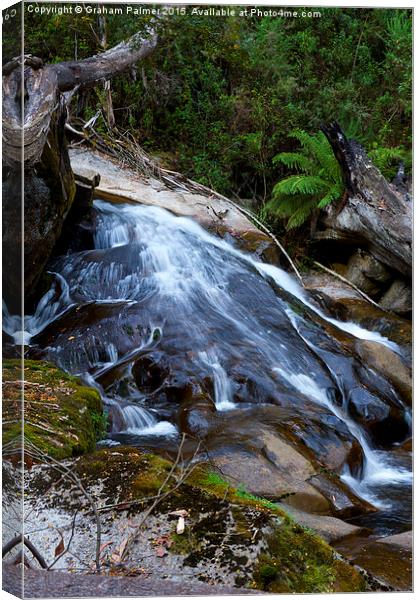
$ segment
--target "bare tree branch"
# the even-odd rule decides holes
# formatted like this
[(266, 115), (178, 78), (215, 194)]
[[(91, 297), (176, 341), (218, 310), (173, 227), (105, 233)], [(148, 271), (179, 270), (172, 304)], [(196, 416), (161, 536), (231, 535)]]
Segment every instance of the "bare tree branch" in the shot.
[(133, 64), (147, 57), (156, 47), (158, 39), (155, 20), (144, 33), (137, 32), (129, 39), (104, 52), (80, 61), (68, 61), (48, 66), (47, 69), (56, 74), (59, 90), (62, 92), (71, 90), (76, 84), (85, 87), (94, 85), (101, 80), (107, 80), (122, 72), (131, 68)]

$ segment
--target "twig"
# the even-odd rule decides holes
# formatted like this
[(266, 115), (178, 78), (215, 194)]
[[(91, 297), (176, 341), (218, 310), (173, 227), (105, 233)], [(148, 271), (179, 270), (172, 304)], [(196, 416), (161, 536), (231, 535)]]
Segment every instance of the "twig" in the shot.
[(129, 544), (133, 542), (140, 535), (142, 526), (159, 503), (163, 501), (167, 497), (175, 492), (184, 482), (198, 465), (198, 463), (192, 464), (199, 451), (201, 443), (199, 442), (193, 456), (190, 461), (190, 466), (182, 473), (175, 486), (163, 494), (162, 491), (167, 484), (174, 473), (174, 472), (182, 454), (182, 449), (186, 438), (186, 434), (183, 434), (176, 459), (172, 466), (172, 467), (165, 480), (159, 489), (158, 494), (152, 505), (148, 508), (137, 526), (135, 531), (128, 539), (124, 549), (121, 555), (121, 560), (126, 556), (129, 548)]
[(352, 288), (369, 303), (383, 311), (388, 312), (392, 312), (388, 310), (387, 311), (378, 304), (373, 300), (365, 293), (361, 290), (354, 284), (343, 276), (332, 270), (326, 267), (317, 261), (313, 261), (313, 264), (322, 269), (326, 272), (340, 280), (348, 285)]
[(76, 135), (83, 138), (84, 140), (87, 139), (87, 135), (83, 132), (81, 132), (72, 127), (69, 123), (66, 123), (65, 126), (66, 129), (75, 135)]
[(31, 552), (38, 562), (42, 568), (47, 569), (48, 567), (46, 561), (33, 544), (32, 542), (22, 535), (18, 535), (3, 546), (2, 551), (2, 555), (3, 557), (9, 552), (16, 546), (20, 543), (24, 542), (23, 543)]
[(95, 560), (97, 572), (100, 573), (101, 569), (100, 557), (101, 537), (101, 524), (100, 515), (98, 511), (97, 506), (91, 495), (86, 490), (80, 480), (72, 470), (68, 468), (37, 448), (33, 443), (25, 439), (25, 453), (31, 453), (27, 448), (31, 448), (32, 454), (50, 462), (54, 468), (72, 480), (86, 498), (90, 505), (96, 521), (96, 547)]
[(56, 557), (52, 563), (47, 567), (47, 570), (49, 570), (70, 550), (70, 546), (75, 532), (75, 525), (76, 519), (78, 512), (78, 510), (76, 510), (72, 521), (72, 526), (70, 538), (64, 551)]

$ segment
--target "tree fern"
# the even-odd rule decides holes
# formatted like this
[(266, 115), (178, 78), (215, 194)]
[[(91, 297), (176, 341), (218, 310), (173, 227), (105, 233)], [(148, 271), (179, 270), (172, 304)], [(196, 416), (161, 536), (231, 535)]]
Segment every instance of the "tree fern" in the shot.
[(301, 226), (316, 209), (321, 209), (342, 196), (344, 188), (339, 165), (327, 140), (322, 132), (313, 135), (301, 130), (291, 132), (290, 136), (298, 140), (301, 146), (300, 152), (286, 152), (278, 154), (272, 161), (276, 164), (280, 163), (288, 168), (299, 172), (283, 179), (274, 186), (272, 197), (265, 207), (265, 211), (273, 213), (280, 217), (288, 217), (287, 230)]

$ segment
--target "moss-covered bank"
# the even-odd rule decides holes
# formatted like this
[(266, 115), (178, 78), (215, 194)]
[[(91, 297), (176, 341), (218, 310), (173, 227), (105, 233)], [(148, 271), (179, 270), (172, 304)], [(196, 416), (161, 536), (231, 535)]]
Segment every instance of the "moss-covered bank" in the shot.
[(21, 360), (4, 360), (3, 367), (3, 444), (19, 439), (22, 432), (22, 387), (23, 391), (24, 432), (25, 438), (34, 444), (42, 451), (54, 458), (61, 459), (79, 455), (94, 450), (96, 442), (103, 435), (106, 423), (99, 394), (96, 390), (83, 386), (77, 378), (68, 375), (58, 368), (44, 361), (25, 360), (22, 371)]
[[(365, 579), (357, 570), (340, 558), (328, 544), (313, 532), (297, 524), (276, 504), (248, 493), (242, 488), (233, 487), (207, 465), (197, 467), (184, 483), (167, 496), (155, 509), (153, 520), (144, 526), (142, 541), (154, 536), (165, 541), (168, 556), (154, 560), (167, 562), (167, 570), (177, 565), (184, 577), (194, 576), (203, 581), (214, 583), (225, 583), (279, 593), (306, 592), (329, 592), (364, 591), (366, 587)], [(78, 459), (76, 469), (78, 474), (87, 485), (100, 481), (102, 485), (101, 498), (105, 504), (111, 500), (118, 505), (118, 514), (127, 510), (126, 518), (136, 522), (138, 514), (152, 502), (144, 499), (153, 498), (164, 482), (172, 466), (170, 461), (137, 448), (120, 447), (111, 449), (103, 449)], [(187, 511), (186, 530), (181, 536), (176, 533), (176, 519), (170, 516), (171, 512), (180, 509)], [(180, 472), (178, 468), (163, 491), (175, 488)], [(157, 522), (159, 534), (154, 533)], [(133, 554), (131, 560), (139, 560)]]

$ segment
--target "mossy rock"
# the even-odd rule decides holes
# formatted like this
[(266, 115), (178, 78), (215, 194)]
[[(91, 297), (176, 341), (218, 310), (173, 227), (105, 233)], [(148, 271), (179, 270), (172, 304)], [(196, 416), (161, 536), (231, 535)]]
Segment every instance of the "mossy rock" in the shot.
[[(352, 592), (365, 591), (366, 585), (363, 576), (353, 567), (340, 558), (329, 545), (312, 531), (299, 525), (277, 504), (249, 493), (241, 487), (233, 487), (216, 472), (206, 465), (197, 466), (183, 484), (177, 487), (180, 470), (176, 469), (164, 487), (173, 464), (164, 458), (138, 448), (119, 447), (99, 450), (77, 460), (76, 471), (86, 485), (101, 483), (101, 497), (105, 504), (117, 504), (119, 511), (128, 510), (127, 516), (135, 522), (156, 495), (159, 489), (164, 493), (174, 490), (163, 498), (147, 521), (152, 530), (156, 522), (163, 528), (159, 534), (170, 539), (169, 554), (178, 557), (180, 568), (189, 573), (193, 572), (203, 580), (218, 583), (224, 580), (231, 584), (277, 593)], [(181, 508), (187, 512), (186, 529), (182, 535), (176, 534), (176, 518), (171, 520), (170, 513)], [(158, 535), (146, 529), (143, 533), (143, 539)]]
[[(273, 532), (266, 537), (267, 551), (260, 555), (254, 571), (252, 587), (274, 593), (314, 593), (337, 592), (358, 592), (367, 590), (364, 577), (343, 559), (316, 533), (298, 524), (281, 508), (269, 500), (252, 495), (240, 487), (236, 488), (230, 486), (219, 474), (204, 468), (194, 476), (195, 484), (218, 497), (222, 496), (234, 504), (252, 506), (263, 512), (279, 518), (273, 527)], [(235, 515), (237, 529), (242, 530), (240, 513)]]
[(23, 371), (21, 360), (14, 359), (3, 361), (3, 444), (20, 441), (22, 433), (22, 378), (24, 383), (24, 438), (33, 443), (39, 450), (56, 459), (62, 459), (83, 454), (94, 449), (97, 440), (103, 436), (106, 426), (106, 421), (99, 393), (94, 389), (81, 385), (78, 379), (68, 375), (58, 368), (44, 361), (24, 360)]

